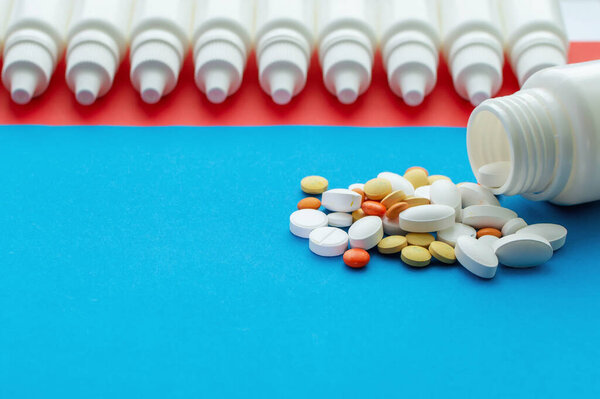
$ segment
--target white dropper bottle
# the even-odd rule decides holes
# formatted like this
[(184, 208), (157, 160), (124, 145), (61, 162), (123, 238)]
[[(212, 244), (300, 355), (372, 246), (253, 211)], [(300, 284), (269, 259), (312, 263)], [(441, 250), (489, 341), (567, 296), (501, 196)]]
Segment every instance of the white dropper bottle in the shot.
[(451, 72), (455, 89), (461, 97), (468, 100), (475, 106), (496, 94), (502, 85), (502, 71), (504, 60), (503, 38), (497, 4), (494, 0), (442, 0), (440, 3), (443, 50)]
[(38, 96), (46, 90), (64, 49), (67, 25), (72, 9), (72, 0), (19, 0), (14, 3), (9, 19), (4, 50), (4, 63), (2, 71), (2, 80), (5, 87), (10, 91), (12, 100), (19, 104), (26, 104), (34, 97)]
[(13, 2), (13, 0), (0, 0), (0, 51), (2, 51), (6, 32), (6, 25), (8, 21), (8, 17), (9, 17)]
[(127, 34), (132, 13), (133, 0), (78, 0), (75, 4), (67, 36), (67, 60), (66, 80), (69, 87), (75, 94), (77, 101), (83, 105), (90, 105), (110, 90), (116, 72), (121, 62), (127, 47)]
[(318, 16), (319, 58), (323, 71), (324, 82), (328, 91), (336, 96), (341, 103), (348, 104), (354, 103), (359, 96), (365, 92), (371, 83), (372, 69), (377, 40), (376, 30), (377, 8), (372, 0), (319, 0)]
[(255, 4), (253, 0), (196, 0), (196, 14), (193, 31), (193, 48), (195, 67), (195, 80), (198, 87), (212, 103), (221, 103), (238, 90), (241, 85), (251, 45), (251, 34), (253, 25)]
[(426, 96), (433, 90), (437, 80), (437, 71), (439, 62), (440, 36), (437, 0), (381, 0), (380, 18), (382, 54), (390, 88), (397, 95), (403, 98), (404, 102), (411, 106), (416, 106), (421, 104)]
[(139, 91), (143, 101), (150, 104), (154, 104), (174, 89), (177, 83), (182, 65), (189, 48), (189, 36), (193, 14), (193, 5), (192, 0), (137, 0), (134, 11), (131, 33), (131, 40), (130, 51), (131, 65), (130, 78), (135, 89)]
[(499, 2), (506, 38), (507, 52), (512, 66), (521, 86), (534, 73), (544, 68), (566, 64), (569, 43), (566, 33), (559, 2), (558, 0), (501, 0)]
[(259, 79), (262, 89), (271, 96), (274, 102), (281, 105), (286, 104), (303, 89), (306, 83), (308, 69), (314, 45), (315, 15), (314, 0), (258, 0), (256, 36), (256, 53), (259, 70)]

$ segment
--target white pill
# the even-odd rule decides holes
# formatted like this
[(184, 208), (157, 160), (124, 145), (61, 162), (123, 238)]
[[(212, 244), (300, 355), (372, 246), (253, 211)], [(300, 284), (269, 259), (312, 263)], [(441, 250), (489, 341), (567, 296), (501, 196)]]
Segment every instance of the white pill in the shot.
[(567, 229), (561, 225), (545, 223), (543, 224), (536, 224), (528, 226), (518, 231), (517, 234), (536, 234), (541, 236), (548, 240), (552, 247), (554, 251), (558, 250), (565, 244), (567, 235)]
[(524, 268), (532, 267), (540, 265), (548, 261), (553, 256), (553, 250), (551, 244), (544, 237), (534, 234), (521, 233), (504, 237), (498, 240), (493, 246), (496, 255), (501, 263), (509, 267)]
[(463, 209), (462, 223), (469, 225), (478, 229), (481, 228), (492, 227), (501, 230), (506, 223), (510, 220), (518, 217), (518, 215), (512, 210), (498, 206), (486, 205), (473, 205)]
[(461, 236), (465, 236), (476, 237), (476, 230), (472, 227), (464, 224), (458, 223), (454, 223), (454, 225), (446, 229), (437, 232), (437, 240), (445, 243), (454, 247), (456, 244), (457, 239)]
[(432, 204), (436, 204), (445, 205), (449, 206), (455, 209), (462, 209), (461, 203), (462, 204), (461, 194), (455, 184), (450, 181), (446, 180), (439, 180), (434, 182), (431, 186), (430, 193), (430, 199)]
[(495, 195), (488, 189), (475, 183), (459, 183), (457, 187), (461, 196), (462, 202), (462, 207), (465, 208), (474, 205), (489, 205), (500, 206), (499, 202)]
[(392, 186), (392, 191), (402, 190), (407, 196), (415, 196), (415, 191), (414, 186), (406, 179), (404, 177), (392, 172), (382, 172), (376, 177), (381, 178), (388, 180)]
[(328, 220), (327, 215), (320, 211), (312, 209), (304, 209), (302, 210), (298, 210), (291, 214), (290, 219), (290, 231), (295, 235), (302, 238), (308, 238), (310, 234), (314, 229), (327, 226)]
[(399, 217), (399, 224), (401, 229), (410, 232), (421, 233), (434, 232), (446, 229), (452, 227), (455, 222), (455, 209), (446, 205), (423, 205), (410, 208), (402, 212)]
[(365, 191), (364, 190), (364, 184), (362, 183), (353, 183), (355, 184), (351, 184), (348, 188), (349, 190), (358, 189)]
[(430, 193), (431, 185), (426, 185), (428, 186), (422, 186), (415, 189), (415, 193), (414, 196), (417, 197), (430, 199)]
[(322, 205), (327, 209), (333, 212), (353, 212), (361, 207), (362, 197), (360, 194), (348, 189), (334, 189), (326, 191), (322, 195)]
[(480, 167), (478, 171), (478, 180), (480, 184), (486, 187), (496, 188), (502, 186), (507, 180), (511, 170), (511, 163), (507, 161), (502, 161), (486, 164)]
[(479, 238), (478, 241), (484, 243), (492, 248), (495, 243), (495, 242), (499, 240), (499, 238), (495, 236), (491, 235), (486, 235)]
[(312, 231), (309, 236), (309, 247), (312, 252), (318, 255), (326, 257), (330, 257), (343, 255), (346, 250), (347, 251), (349, 238), (347, 233), (339, 228), (331, 227), (321, 227)]
[(380, 217), (374, 216), (368, 216), (360, 219), (353, 224), (348, 231), (350, 246), (354, 248), (360, 248), (368, 250), (376, 246), (380, 242), (383, 237), (383, 223)]
[(406, 232), (400, 228), (399, 223), (399, 219), (400, 218), (390, 219), (386, 216), (384, 216), (382, 222), (383, 222), (383, 226), (384, 232), (386, 235), (405, 235), (408, 233)]
[(353, 221), (351, 214), (347, 213), (338, 212), (327, 214), (328, 218), (328, 222), (329, 226), (336, 227), (341, 227), (343, 228), (351, 226)]
[(518, 231), (526, 227), (527, 227), (527, 223), (521, 218), (516, 218), (508, 221), (506, 223), (503, 227), (501, 231), (503, 236), (507, 236), (513, 234), (514, 234)]
[(475, 238), (468, 236), (462, 236), (458, 238), (456, 245), (455, 254), (457, 259), (462, 266), (472, 273), (482, 278), (490, 279), (494, 277), (496, 273), (498, 265), (498, 259), (494, 253), (493, 249), (485, 243), (479, 241)]

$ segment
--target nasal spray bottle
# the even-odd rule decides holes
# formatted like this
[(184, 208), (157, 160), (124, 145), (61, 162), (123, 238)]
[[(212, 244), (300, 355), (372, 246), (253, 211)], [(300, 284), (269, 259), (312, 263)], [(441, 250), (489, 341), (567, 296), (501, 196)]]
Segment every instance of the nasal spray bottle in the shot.
[(437, 80), (437, 71), (439, 63), (440, 37), (437, 0), (381, 0), (380, 16), (381, 36), (381, 44), (384, 66), (387, 72), (389, 85), (393, 92), (411, 106), (418, 106), (433, 89)]
[(13, 0), (0, 0), (0, 52), (3, 48), (6, 30), (6, 25), (8, 21), (8, 17), (9, 17), (13, 2)]
[(66, 80), (69, 87), (75, 94), (77, 101), (83, 105), (90, 105), (95, 102), (97, 98), (105, 95), (111, 89), (115, 74), (122, 60), (127, 47), (127, 35), (132, 13), (133, 0), (76, 0), (67, 36), (67, 60)]
[(328, 91), (336, 96), (341, 103), (346, 104), (354, 103), (359, 96), (365, 92), (371, 83), (372, 69), (377, 40), (376, 30), (377, 14), (377, 2), (366, 0), (318, 0), (318, 23), (319, 58), (323, 73), (323, 77), (325, 85)]
[(193, 48), (195, 68), (195, 80), (198, 87), (212, 103), (223, 103), (227, 97), (235, 93), (241, 85), (251, 45), (251, 34), (253, 27), (255, 4), (254, 0), (196, 0), (196, 15), (193, 30)]
[(452, 76), (455, 89), (461, 97), (468, 100), (475, 106), (496, 94), (502, 85), (502, 71), (504, 60), (503, 38), (496, 0), (444, 0), (440, 2), (443, 49)]
[(9, 19), (4, 47), (4, 62), (2, 72), (2, 80), (5, 87), (10, 91), (12, 100), (19, 104), (26, 104), (34, 97), (38, 96), (46, 90), (64, 49), (67, 26), (72, 10), (72, 0), (19, 0), (14, 3)]
[(259, 71), (259, 78), (262, 89), (271, 96), (274, 102), (281, 105), (289, 103), (305, 86), (311, 57), (313, 51), (315, 23), (315, 2), (311, 0), (258, 0), (256, 35), (256, 54)]
[(131, 40), (130, 51), (131, 65), (130, 78), (135, 89), (139, 91), (143, 101), (150, 104), (154, 104), (174, 89), (178, 80), (182, 65), (189, 48), (189, 37), (193, 15), (193, 0), (137, 0), (134, 11), (131, 33)]

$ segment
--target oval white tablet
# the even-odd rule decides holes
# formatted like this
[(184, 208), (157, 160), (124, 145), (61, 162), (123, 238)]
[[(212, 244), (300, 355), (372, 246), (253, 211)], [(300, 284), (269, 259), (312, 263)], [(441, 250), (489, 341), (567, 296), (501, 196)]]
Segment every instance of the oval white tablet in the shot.
[(514, 234), (518, 231), (526, 227), (527, 227), (527, 223), (521, 218), (516, 218), (508, 221), (506, 223), (503, 227), (501, 231), (503, 236), (507, 236), (513, 234)]
[(510, 173), (511, 169), (511, 163), (507, 161), (502, 161), (498, 162), (495, 162), (483, 165), (478, 170), (478, 180), (480, 184), (486, 187), (497, 188), (502, 186), (506, 181)]
[(347, 251), (349, 238), (347, 233), (339, 228), (331, 227), (321, 227), (312, 231), (309, 236), (309, 247), (312, 252), (318, 255), (326, 257), (330, 257), (343, 255), (346, 250)]
[(327, 191), (322, 194), (322, 206), (333, 212), (352, 212), (359, 209), (361, 207), (362, 197), (360, 194), (348, 189), (333, 189)]
[(567, 229), (561, 225), (546, 223), (536, 224), (531, 225), (519, 230), (516, 234), (536, 234), (541, 236), (548, 240), (552, 247), (554, 251), (558, 250), (565, 244), (567, 235)]
[(472, 237), (466, 236), (462, 236), (458, 238), (455, 249), (456, 258), (463, 267), (472, 273), (482, 278), (490, 279), (494, 277), (496, 273), (498, 265), (498, 260), (492, 248), (486, 244)]
[(462, 202), (461, 196), (459, 191), (455, 184), (450, 181), (446, 180), (439, 180), (434, 182), (431, 186), (430, 191), (430, 199), (432, 204), (436, 204), (445, 205), (449, 206), (455, 209), (460, 209)]
[(484, 243), (489, 246), (492, 247), (499, 239), (498, 237), (491, 235), (486, 235), (479, 238), (478, 241)]
[(455, 209), (446, 205), (423, 205), (410, 208), (402, 212), (399, 217), (399, 225), (401, 229), (410, 232), (421, 233), (434, 232), (446, 229), (452, 227), (455, 222)]
[(515, 212), (509, 209), (498, 206), (486, 205), (473, 205), (463, 209), (462, 223), (469, 225), (478, 229), (481, 228), (492, 227), (501, 230), (503, 227), (509, 220), (517, 218), (518, 216)]
[(526, 268), (540, 265), (548, 261), (553, 256), (553, 249), (549, 242), (543, 237), (535, 234), (525, 233), (521, 233), (504, 237), (498, 240), (493, 246), (496, 255), (500, 263), (510, 267), (521, 268)]
[(446, 229), (437, 232), (437, 240), (445, 243), (454, 247), (459, 236), (463, 236), (476, 237), (476, 231), (473, 227), (460, 223), (454, 223), (454, 225)]
[(458, 190), (461, 196), (462, 202), (462, 207), (465, 208), (474, 205), (487, 205), (500, 206), (499, 202), (495, 195), (488, 189), (475, 183), (469, 183), (461, 183), (457, 185)]
[(383, 237), (383, 223), (380, 217), (374, 216), (368, 216), (360, 219), (353, 224), (348, 231), (350, 246), (354, 248), (360, 248), (368, 250), (376, 246), (380, 242)]
[(402, 176), (395, 173), (389, 172), (382, 172), (376, 177), (381, 178), (388, 180), (392, 186), (392, 191), (402, 190), (407, 196), (415, 196), (415, 191), (414, 186), (406, 179)]
[(362, 183), (353, 183), (355, 184), (351, 184), (348, 188), (349, 190), (358, 189), (365, 191), (364, 190), (364, 184)]
[(415, 189), (415, 193), (414, 196), (417, 197), (430, 199), (430, 195), (431, 185), (427, 185), (429, 186), (422, 186)]
[(390, 219), (386, 216), (384, 216), (382, 222), (383, 222), (383, 226), (384, 232), (386, 235), (405, 235), (408, 233), (406, 232), (400, 228), (399, 223), (399, 219), (400, 218)]
[(352, 215), (348, 213), (338, 212), (334, 212), (336, 213), (331, 213), (327, 215), (328, 219), (328, 225), (334, 227), (340, 227), (344, 228), (352, 225)]
[(328, 220), (327, 215), (320, 211), (312, 209), (304, 209), (302, 210), (298, 210), (291, 214), (290, 219), (290, 231), (295, 235), (302, 238), (308, 238), (310, 234), (314, 229), (327, 226)]

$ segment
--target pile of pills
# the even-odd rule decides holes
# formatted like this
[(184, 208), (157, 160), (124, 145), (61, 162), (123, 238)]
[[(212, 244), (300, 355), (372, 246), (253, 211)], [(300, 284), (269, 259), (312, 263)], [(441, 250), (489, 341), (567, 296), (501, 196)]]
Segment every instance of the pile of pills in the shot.
[(483, 186), (473, 183), (454, 184), (449, 177), (430, 174), (423, 167), (411, 167), (402, 175), (385, 171), (367, 182), (353, 184), (347, 188), (329, 189), (328, 179), (318, 176), (308, 176), (301, 180), (301, 189), (305, 194), (322, 195), (320, 199), (312, 196), (302, 199), (290, 217), (290, 231), (296, 236), (308, 239), (310, 251), (318, 255), (328, 257), (343, 256), (344, 263), (351, 268), (364, 268), (370, 260), (369, 250), (376, 248), (382, 255), (400, 255), (401, 261), (412, 267), (426, 267), (434, 261), (447, 265), (459, 263), (470, 272), (482, 278), (494, 278), (499, 264), (515, 268), (528, 268), (544, 264), (565, 244), (567, 231), (563, 226), (552, 224), (529, 225), (512, 210), (502, 207), (494, 194)]

